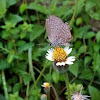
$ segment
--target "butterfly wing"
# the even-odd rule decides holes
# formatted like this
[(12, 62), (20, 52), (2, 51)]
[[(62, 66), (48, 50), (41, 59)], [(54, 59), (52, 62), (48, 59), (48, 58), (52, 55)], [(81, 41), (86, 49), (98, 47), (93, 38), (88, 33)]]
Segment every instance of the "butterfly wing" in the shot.
[(63, 41), (61, 42), (65, 43), (70, 42), (68, 41), (72, 40), (73, 37), (72, 36), (70, 31), (69, 26), (67, 22), (65, 22), (64, 25), (60, 31), (62, 32), (60, 32), (62, 35), (61, 39), (62, 37)]
[(53, 15), (50, 16), (50, 17), (46, 19), (46, 29), (48, 36), (49, 39), (51, 43), (57, 42), (59, 38), (58, 35), (59, 37), (59, 30), (61, 30), (64, 24), (61, 19)]
[(46, 29), (48, 36), (49, 39), (52, 44), (55, 44), (55, 46), (58, 45), (63, 45), (68, 46), (68, 44), (69, 46), (68, 41), (72, 40), (72, 36), (70, 31), (69, 26), (67, 22), (64, 23), (61, 19), (53, 15), (50, 16), (50, 17), (46, 19)]
[(67, 22), (65, 22), (62, 26), (62, 28), (60, 30), (59, 28), (57, 41), (59, 45), (62, 45), (69, 46), (69, 45), (68, 41), (72, 40), (72, 36), (70, 31), (69, 26)]

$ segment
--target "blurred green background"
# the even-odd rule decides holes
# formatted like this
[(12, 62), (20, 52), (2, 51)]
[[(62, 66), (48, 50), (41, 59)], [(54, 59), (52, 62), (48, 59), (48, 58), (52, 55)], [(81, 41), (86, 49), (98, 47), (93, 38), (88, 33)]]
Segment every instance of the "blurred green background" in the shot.
[[(9, 100), (24, 100), (28, 91), (32, 86), (34, 84), (34, 80), (40, 75), (41, 71), (45, 65), (46, 61), (45, 55), (48, 49), (50, 49), (49, 42), (45, 28), (45, 22), (46, 18), (50, 15), (55, 15), (61, 18), (65, 22), (67, 22), (72, 25), (70, 27), (72, 28), (71, 32), (73, 36), (73, 40), (70, 43), (72, 44), (69, 46), (73, 48), (71, 55), (73, 55), (76, 57), (76, 61), (74, 63), (69, 69), (68, 73), (71, 84), (71, 88), (75, 88), (78, 84), (82, 84), (84, 88), (82, 94), (86, 94), (91, 96), (90, 100), (100, 100), (100, 1), (98, 0), (0, 0), (0, 100), (6, 100), (4, 95), (5, 95), (3, 86), (5, 86), (4, 82), (6, 81), (7, 90), (8, 92)], [(66, 96), (65, 90), (65, 84), (63, 75), (59, 74), (55, 70), (52, 66), (52, 62), (49, 62), (46, 69), (38, 83), (37, 82), (36, 87), (29, 96), (28, 100), (40, 100), (40, 96), (44, 93), (42, 86), (43, 82), (47, 81), (51, 83), (60, 99), (61, 100), (65, 100)], [(53, 89), (51, 87), (50, 95), (52, 100), (56, 100), (56, 96)], [(32, 70), (31, 61), (33, 65), (33, 72)], [(73, 16), (73, 20), (72, 17)]]

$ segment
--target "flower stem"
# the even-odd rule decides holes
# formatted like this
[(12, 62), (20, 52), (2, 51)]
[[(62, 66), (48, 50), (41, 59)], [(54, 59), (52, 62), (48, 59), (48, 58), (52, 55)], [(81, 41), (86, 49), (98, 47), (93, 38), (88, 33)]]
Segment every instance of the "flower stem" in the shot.
[(25, 99), (28, 100), (28, 99), (29, 87), (30, 81), (27, 85), (26, 94), (27, 98)]
[(64, 75), (66, 86), (68, 94), (68, 96), (69, 100), (71, 100), (71, 96), (69, 84), (69, 81), (67, 72), (65, 72)]
[[(55, 88), (51, 82), (52, 81), (48, 80), (48, 79), (43, 73), (42, 75), (50, 84), (53, 90), (56, 97), (56, 100), (59, 100), (59, 97)], [(35, 67), (34, 68), (37, 72), (41, 73), (41, 71)]]
[(5, 97), (6, 100), (9, 100), (7, 89), (5, 76), (4, 69), (2, 72), (2, 78), (4, 91)]
[(34, 89), (34, 88), (38, 82), (46, 68), (48, 63), (48, 61), (47, 61), (45, 66), (43, 68), (40, 74), (37, 79), (34, 83), (30, 91), (29, 90), (29, 94), (26, 96), (25, 100), (26, 100), (26, 99), (29, 95), (30, 93), (31, 95), (31, 93)]
[(80, 0), (76, 0), (74, 13), (73, 14), (72, 18), (70, 22), (70, 27), (71, 27), (75, 18), (75, 15), (77, 10), (78, 2)]
[(35, 76), (32, 63), (32, 48), (29, 48), (28, 51), (28, 56), (29, 64), (29, 68), (33, 82), (35, 82)]
[(47, 93), (47, 100), (50, 100), (50, 93), (51, 92)]

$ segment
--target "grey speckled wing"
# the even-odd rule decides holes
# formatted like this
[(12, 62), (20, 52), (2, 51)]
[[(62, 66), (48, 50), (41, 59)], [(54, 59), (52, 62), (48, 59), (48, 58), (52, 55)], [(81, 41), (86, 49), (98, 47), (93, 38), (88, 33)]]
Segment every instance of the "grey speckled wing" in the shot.
[(68, 43), (68, 40), (69, 42), (72, 38), (69, 28), (69, 26), (65, 21), (65, 23), (59, 18), (53, 15), (50, 16), (50, 17), (46, 19), (46, 29), (48, 36), (49, 39), (52, 44), (52, 46), (65, 45), (69, 44)]

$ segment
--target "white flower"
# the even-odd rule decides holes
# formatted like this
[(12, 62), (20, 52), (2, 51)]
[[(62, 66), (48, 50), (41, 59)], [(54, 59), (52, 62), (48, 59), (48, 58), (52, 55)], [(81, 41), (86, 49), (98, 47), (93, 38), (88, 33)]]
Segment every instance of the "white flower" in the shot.
[(87, 95), (82, 95), (81, 92), (82, 91), (78, 92), (77, 92), (72, 95), (71, 99), (74, 100), (91, 100), (86, 97), (91, 97)]
[(72, 49), (71, 47), (69, 50), (69, 47), (65, 47), (64, 49), (59, 47), (57, 47), (54, 49), (52, 48), (48, 50), (46, 54), (46, 58), (51, 61), (56, 61), (56, 66), (65, 66), (67, 64), (68, 65), (72, 65), (73, 63), (74, 60), (75, 62), (75, 56), (66, 57), (71, 53)]
[(45, 93), (49, 93), (50, 91), (50, 84), (48, 82), (44, 82), (42, 86), (43, 88), (44, 86), (44, 91)]
[(42, 86), (42, 87), (46, 88), (50, 88), (50, 84), (48, 82), (44, 82)]

